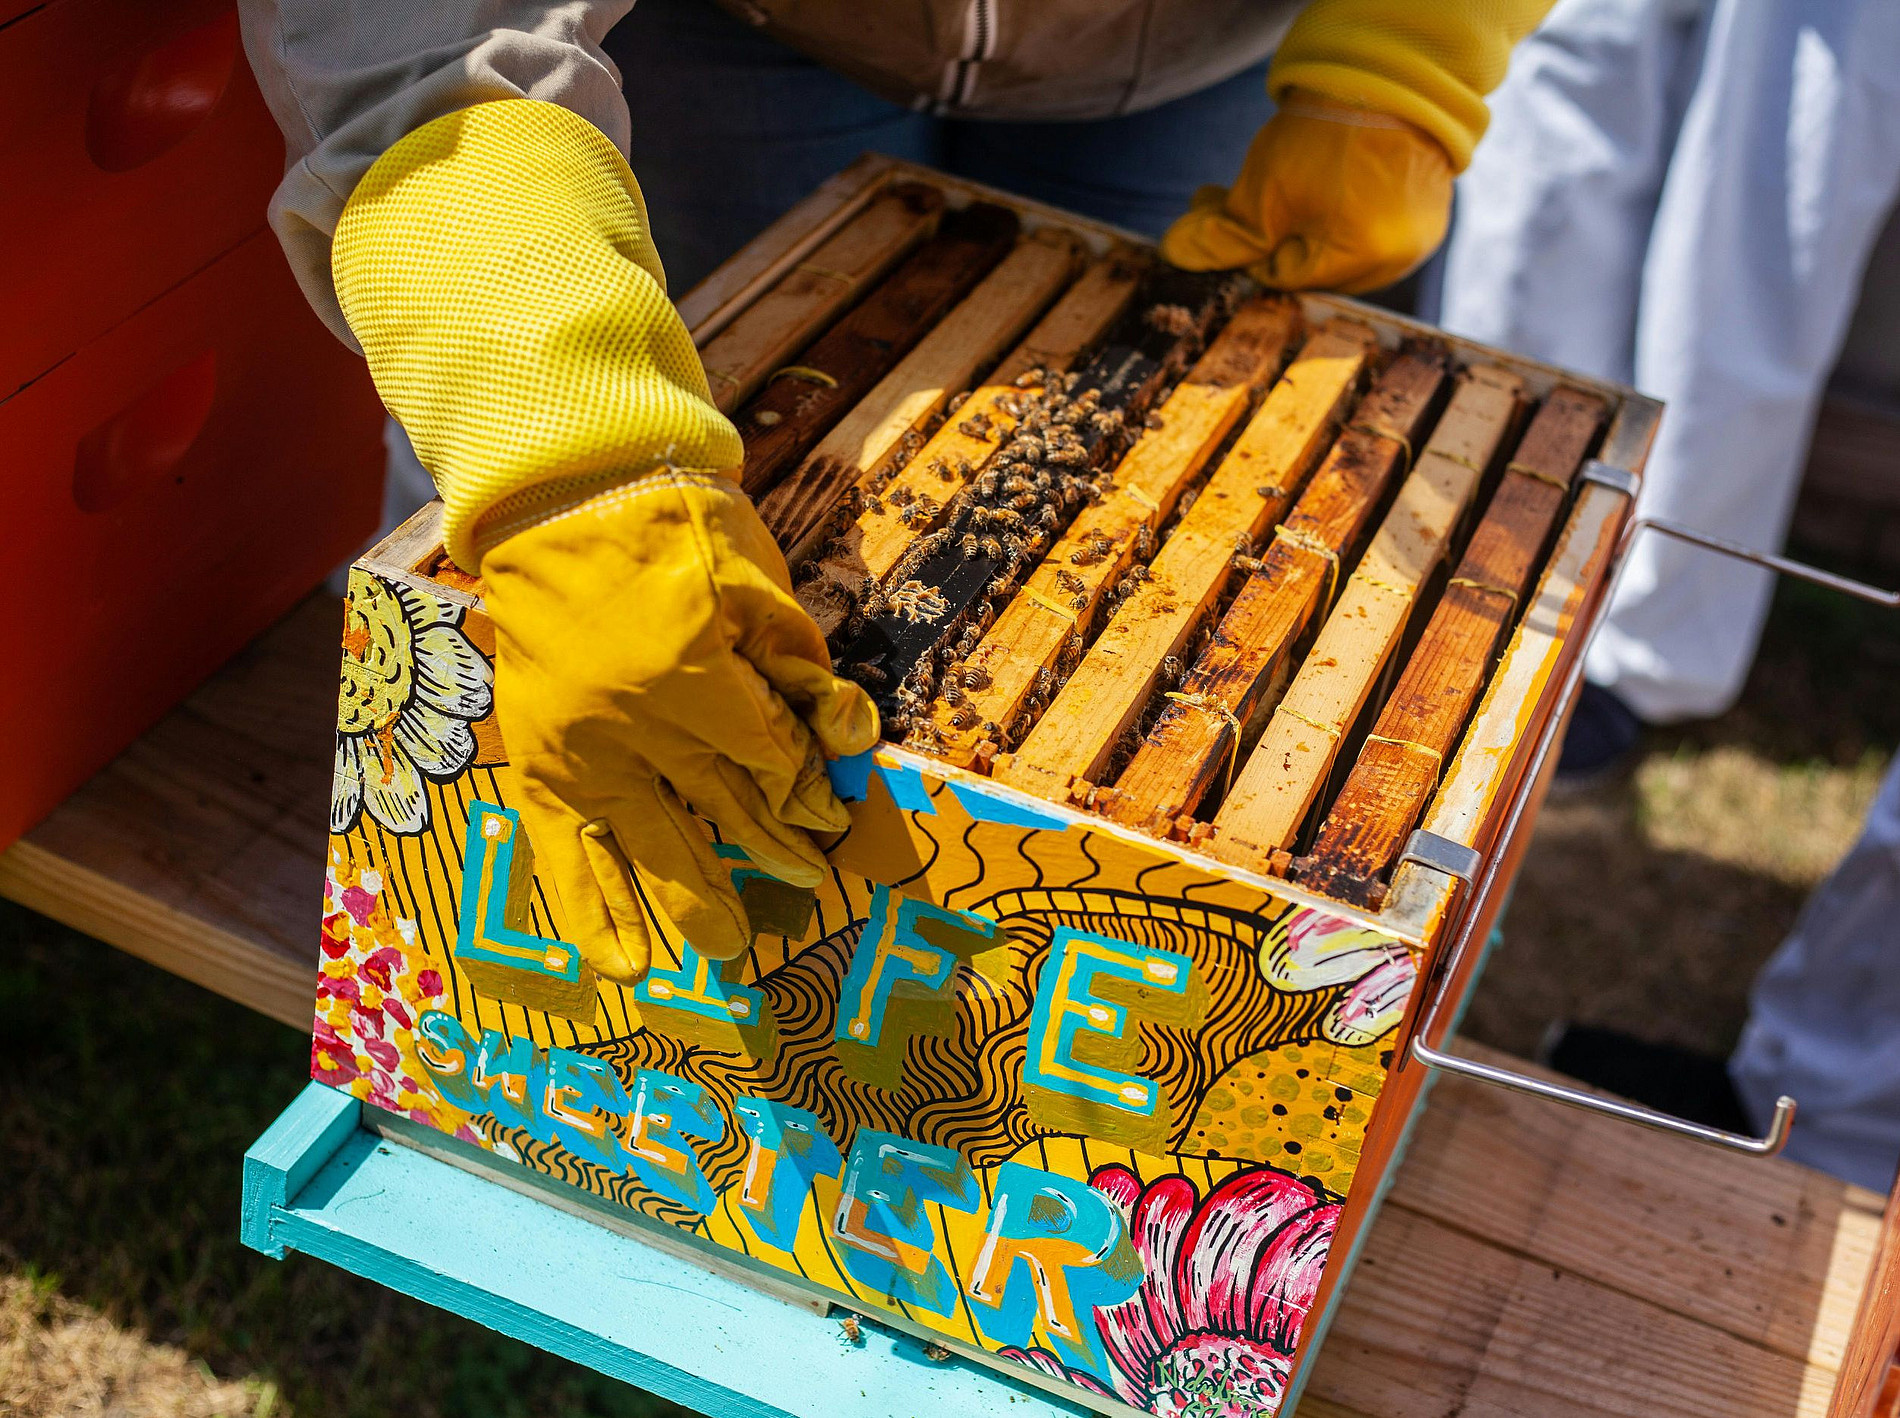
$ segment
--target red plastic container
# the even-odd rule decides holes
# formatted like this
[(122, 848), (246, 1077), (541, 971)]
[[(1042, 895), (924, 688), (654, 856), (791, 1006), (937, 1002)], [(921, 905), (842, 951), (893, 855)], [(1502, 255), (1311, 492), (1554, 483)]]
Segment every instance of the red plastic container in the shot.
[(230, 0), (58, 0), (0, 29), (0, 180), (7, 216), (0, 224), (0, 399), (5, 397), (257, 231), (284, 165), (284, 144), (245, 61)]
[(0, 404), (0, 848), (9, 843), (359, 547), (375, 527), (380, 493), (382, 411), (362, 365), (310, 312), (271, 233), (260, 231)]

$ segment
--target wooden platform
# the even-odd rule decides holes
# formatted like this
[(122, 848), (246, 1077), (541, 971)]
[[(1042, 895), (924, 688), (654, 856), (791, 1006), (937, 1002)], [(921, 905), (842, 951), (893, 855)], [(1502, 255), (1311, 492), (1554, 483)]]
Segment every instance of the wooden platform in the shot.
[[(1590, 1416), (1752, 1418), (1825, 1414), (1879, 1236), (1883, 1199), (1786, 1162), (1748, 1160), (1451, 1078), (1441, 1083), (1359, 1264), (1301, 1410), (1302, 1418), (1575, 1418)], [(307, 601), (0, 859), (0, 893), (303, 1030), (310, 1020), (336, 685), (338, 603), (320, 595)]]

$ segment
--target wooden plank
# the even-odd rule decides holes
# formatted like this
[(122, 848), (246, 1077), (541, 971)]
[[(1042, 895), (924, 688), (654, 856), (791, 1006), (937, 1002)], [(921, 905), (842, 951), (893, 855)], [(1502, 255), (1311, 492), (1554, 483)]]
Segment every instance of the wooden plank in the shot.
[(1526, 729), (1537, 709), (1541, 690), (1579, 648), (1569, 636), (1588, 598), (1602, 584), (1628, 502), (1627, 494), (1597, 485), (1584, 487), (1540, 578), (1535, 593), (1519, 621), (1421, 825), (1463, 845), (1479, 845), (1505, 792), (1513, 785), (1512, 770), (1526, 744)]
[(1382, 893), (1382, 881), (1421, 811), (1488, 675), (1496, 650), (1533, 575), (1575, 477), (1597, 438), (1606, 410), (1600, 397), (1561, 387), (1546, 400), (1531, 423), (1421, 639), (1299, 871), (1302, 880), (1329, 895), (1358, 904), (1372, 904)]
[(1841, 1356), (1839, 1381), (1829, 1412), (1829, 1418), (1890, 1418), (1900, 1406), (1900, 1185), (1896, 1185), (1885, 1207), (1874, 1257), (1857, 1307), (1845, 1353)]
[[(958, 500), (949, 523), (920, 538), (889, 577), (894, 589), (852, 615), (835, 661), (839, 673), (864, 683), (874, 696), (890, 737), (930, 728), (927, 711), (942, 662), (934, 651), (968, 639), (967, 650), (1047, 546), (1087, 500), (1092, 483), (1129, 443), (1151, 404), (1186, 369), (1217, 319), (1232, 309), (1237, 285), (1230, 277), (1156, 270), (1145, 290), (1084, 369), (1040, 395), (977, 484)], [(1031, 491), (1016, 493), (1010, 479), (1020, 476)], [(1030, 437), (1039, 445), (1031, 459)]]
[(992, 204), (975, 204), (945, 217), (935, 235), (916, 249), (893, 272), (804, 352), (798, 363), (770, 377), (764, 389), (735, 419), (745, 447), (742, 486), (755, 498), (768, 490), (852, 408), (1013, 245), (1020, 222), (1013, 212)]
[(1339, 563), (1349, 559), (1365, 525), (1436, 410), (1445, 380), (1446, 355), (1440, 347), (1422, 346), (1407, 350), (1382, 374), (1323, 463), (1215, 631), (1213, 640), (1184, 678), (1178, 696), (1161, 715), (1112, 790), (1097, 793), (1097, 808), (1123, 824), (1164, 834), (1223, 784), (1244, 748), (1245, 731), (1284, 674), (1293, 649), (1312, 619), (1332, 599)]
[(1025, 331), (1074, 274), (1080, 244), (1066, 233), (1038, 232), (1018, 242), (1013, 251), (853, 408), (783, 480), (759, 501), (760, 516), (781, 546), (797, 545), (829, 522), (842, 497), (852, 488), (882, 481), (922, 443), (924, 426)]
[(845, 225), (748, 306), (702, 348), (701, 355), (717, 408), (729, 414), (755, 393), (772, 371), (782, 365), (923, 239), (934, 233), (943, 208), (943, 193), (922, 183), (898, 182), (885, 188)]
[(919, 537), (939, 525), (955, 492), (985, 468), (1015, 428), (1026, 398), (1041, 392), (1042, 381), (1030, 377), (1038, 371), (1063, 374), (1099, 342), (1132, 301), (1147, 263), (1135, 254), (1119, 253), (1097, 260), (1016, 347), (892, 479), (864, 503), (820, 559), (812, 562), (825, 532), (822, 526), (800, 541), (784, 542), (788, 560), (802, 569), (798, 598), (828, 637), (839, 631), (865, 581), (882, 582)]
[(0, 856), (0, 894), (306, 1031), (311, 1022), (334, 744), (341, 608), (334, 597), (317, 593), (306, 600)]
[(1393, 1205), (1373, 1229), (1359, 1264), (1378, 1279), (1376, 1311), (1367, 1292), (1349, 1287), (1314, 1382), (1324, 1396), (1362, 1411), (1393, 1415), (1456, 1415), (1463, 1418), (1823, 1418), (1833, 1378), (1831, 1371), (1738, 1339), (1639, 1297), (1592, 1282), (1556, 1266), (1482, 1242), (1431, 1216)]
[[(1432, 1126), (1421, 1129), (1391, 1199), (1408, 1210), (1442, 1219), (1501, 1249), (1643, 1298), (1651, 1304), (1777, 1354), (1834, 1369), (1841, 1367), (1858, 1299), (1879, 1241), (1881, 1197), (1783, 1159), (1747, 1158), (1664, 1133), (1635, 1133), (1630, 1124), (1467, 1080), (1442, 1078), (1431, 1105)], [(1465, 1042), (1459, 1051), (1549, 1080), (1560, 1075)]]
[(888, 182), (903, 180), (923, 181), (925, 185), (938, 186), (926, 171), (879, 154), (866, 153), (816, 187), (678, 299), (675, 304), (697, 347), (703, 349), (748, 305), (861, 211)]
[(1042, 718), (1015, 752), (998, 758), (994, 774), (1000, 781), (1058, 802), (1066, 799), (1079, 778), (1083, 789), (1105, 769), (1117, 744), (1143, 711), (1169, 658), (1178, 656), (1228, 584), (1238, 540), (1252, 542), (1284, 514), (1334, 435), (1378, 346), (1375, 333), (1361, 322), (1335, 320), (1310, 336), (1148, 566), (1149, 575), (1119, 607)]
[(967, 659), (964, 680), (952, 680), (930, 710), (938, 738), (937, 755), (958, 766), (974, 766), (980, 742), (995, 742), (995, 724), (1007, 735), (1073, 638), (1086, 631), (1110, 586), (1138, 555), (1144, 535), (1150, 537), (1279, 369), (1298, 328), (1298, 309), (1284, 297), (1262, 296), (1240, 308), (1170, 396), (1114, 472), (1115, 491), (1082, 511), (1032, 573)]
[(1263, 871), (1272, 852), (1289, 846), (1324, 785), (1340, 743), (1358, 719), (1379, 676), (1396, 649), (1429, 577), (1440, 563), (1479, 486), (1515, 427), (1521, 407), (1522, 379), (1494, 366), (1477, 366), (1464, 377), (1286, 693), (1213, 820), (1216, 833), (1203, 844), (1214, 856)]

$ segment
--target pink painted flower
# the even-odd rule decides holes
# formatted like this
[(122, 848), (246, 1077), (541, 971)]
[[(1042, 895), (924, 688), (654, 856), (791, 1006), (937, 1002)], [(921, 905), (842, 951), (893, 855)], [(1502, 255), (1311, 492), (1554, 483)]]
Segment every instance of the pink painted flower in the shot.
[[(1162, 1418), (1269, 1418), (1283, 1397), (1299, 1332), (1318, 1290), (1340, 1208), (1315, 1186), (1265, 1165), (1228, 1177), (1203, 1198), (1185, 1176), (1162, 1177), (1145, 1188), (1128, 1168), (1110, 1166), (1098, 1169), (1090, 1183), (1124, 1210), (1145, 1274), (1138, 1292), (1122, 1304), (1096, 1311), (1109, 1361), (1114, 1396)], [(1102, 1393), (1102, 1384), (1043, 1350), (1006, 1349), (1002, 1353), (1041, 1371)]]

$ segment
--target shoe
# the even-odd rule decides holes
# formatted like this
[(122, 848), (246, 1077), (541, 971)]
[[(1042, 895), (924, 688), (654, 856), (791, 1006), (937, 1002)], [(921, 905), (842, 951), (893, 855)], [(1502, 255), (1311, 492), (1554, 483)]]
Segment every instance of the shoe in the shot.
[(1633, 761), (1641, 744), (1644, 724), (1630, 708), (1610, 690), (1586, 681), (1583, 685), (1563, 743), (1556, 776), (1559, 784), (1570, 788), (1586, 787), (1614, 776)]
[(1560, 1023), (1553, 1026), (1538, 1054), (1538, 1061), (1573, 1078), (1670, 1115), (1731, 1132), (1749, 1133), (1753, 1130), (1729, 1078), (1726, 1059), (1671, 1045), (1651, 1043), (1611, 1029)]

